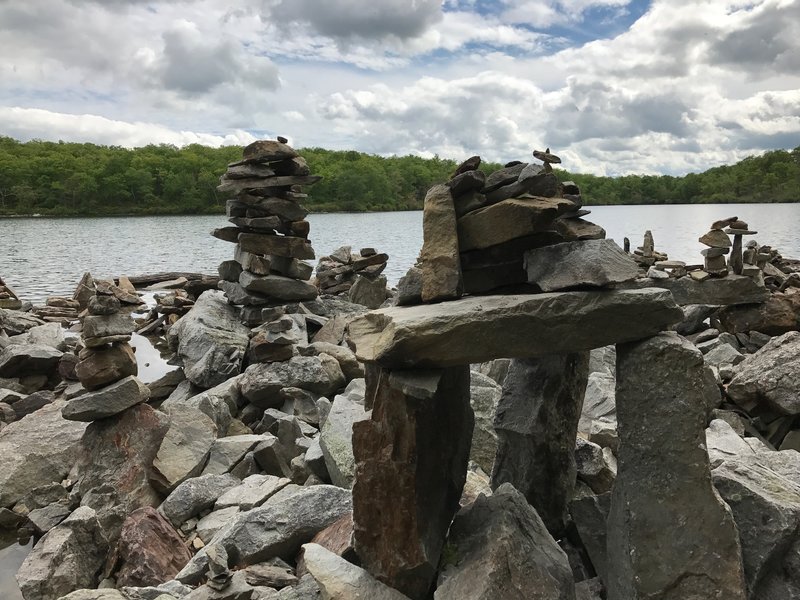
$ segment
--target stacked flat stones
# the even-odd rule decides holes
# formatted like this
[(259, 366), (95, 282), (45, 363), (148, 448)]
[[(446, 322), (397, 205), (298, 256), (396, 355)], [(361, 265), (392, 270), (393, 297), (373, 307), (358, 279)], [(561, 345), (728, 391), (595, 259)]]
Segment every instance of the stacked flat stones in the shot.
[(88, 300), (87, 314), (83, 319), (82, 348), (78, 355), (79, 361), (75, 368), (75, 374), (82, 385), (89, 392), (70, 401), (62, 410), (63, 418), (78, 421), (91, 421), (111, 417), (135, 405), (148, 400), (150, 393), (148, 388), (137, 378), (138, 368), (133, 348), (129, 344), (135, 325), (131, 316), (121, 313), (121, 303), (112, 290), (115, 286), (109, 282), (96, 281), (96, 294)]
[[(582, 209), (581, 192), (573, 182), (560, 183), (550, 164), (561, 161), (547, 150), (532, 153), (545, 164), (531, 164), (515, 161), (488, 175), (479, 170), (481, 159), (476, 155), (461, 164), (447, 183), (430, 188), (425, 200), (423, 222), (423, 246), (418, 263), (399, 283), (398, 305), (439, 301), (458, 298), (465, 294), (479, 294), (502, 288), (530, 284), (541, 288), (539, 265), (575, 248), (561, 248), (552, 256), (539, 254), (535, 259), (527, 255), (535, 250), (566, 243), (603, 240), (606, 232), (600, 227), (581, 218), (590, 212)], [(585, 247), (589, 254), (613, 246), (626, 256), (612, 241)]]
[(378, 252), (373, 248), (363, 248), (353, 253), (350, 246), (344, 246), (327, 256), (321, 257), (316, 268), (316, 281), (320, 294), (333, 295), (347, 295), (350, 301), (371, 308), (378, 308), (386, 298), (387, 280), (382, 274), (386, 267), (389, 258), (387, 254)]
[(647, 230), (644, 235), (642, 246), (634, 250), (633, 257), (637, 264), (641, 267), (648, 269), (654, 266), (659, 262), (668, 261), (668, 255), (664, 253), (655, 250), (655, 245), (654, 238), (651, 231)]
[[(753, 235), (758, 232), (748, 230), (748, 224), (734, 216), (713, 222), (707, 233), (700, 237), (698, 241), (709, 247), (701, 252), (704, 258), (704, 267), (702, 271), (691, 271), (690, 276), (699, 281), (714, 277), (725, 277), (731, 272), (737, 275), (745, 274), (757, 279), (761, 276), (753, 269), (749, 269), (744, 273), (742, 237), (746, 235)], [(726, 256), (730, 253), (730, 261), (726, 260)], [(734, 239), (733, 244), (730, 238), (731, 234)]]
[(21, 308), (22, 304), (13, 289), (5, 283), (0, 276), (0, 308), (7, 309), (11, 309), (15, 310)]
[(311, 175), (306, 161), (281, 138), (254, 142), (244, 148), (242, 160), (229, 165), (217, 191), (236, 195), (227, 201), (226, 210), (231, 226), (214, 230), (211, 235), (236, 244), (233, 260), (223, 262), (219, 268), (220, 286), (231, 303), (244, 306), (241, 312), (242, 322), (253, 325), (266, 322), (263, 309), (290, 302), (311, 300), (317, 297), (317, 288), (309, 282), (314, 268), (303, 260), (316, 257), (308, 238), (310, 228), (306, 218), (308, 211), (298, 202), (308, 196), (302, 192), (302, 186), (316, 183), (322, 177)]

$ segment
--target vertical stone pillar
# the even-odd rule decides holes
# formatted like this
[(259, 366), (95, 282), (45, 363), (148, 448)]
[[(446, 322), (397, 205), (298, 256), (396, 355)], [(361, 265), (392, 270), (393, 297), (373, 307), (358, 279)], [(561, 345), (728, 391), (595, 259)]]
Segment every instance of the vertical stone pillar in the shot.
[(432, 187), (425, 196), (423, 218), (423, 245), (420, 253), (422, 276), (421, 298), (425, 303), (458, 298), (462, 295), (463, 287), (457, 230), (457, 217), (450, 188), (443, 184)]
[(734, 273), (738, 275), (742, 275), (743, 262), (742, 235), (734, 234), (733, 237), (733, 244), (729, 263)]
[(563, 532), (567, 516), (567, 507), (575, 485), (576, 469), (574, 454), (578, 423), (588, 378), (589, 351), (564, 355), (553, 355), (536, 359), (513, 359), (503, 386), (503, 392), (496, 411), (495, 426), (498, 437), (498, 449), (492, 473), (492, 489), (509, 482), (522, 493), (539, 514), (551, 534), (556, 538)]
[(663, 600), (745, 600), (745, 591), (739, 537), (730, 510), (713, 489), (704, 438), (705, 406), (703, 395), (703, 356), (688, 341), (673, 333), (663, 333), (649, 339), (617, 346), (617, 388), (616, 397), (619, 439), (618, 470), (607, 526), (607, 587), (610, 600), (658, 599)]
[(371, 368), (367, 396), (374, 401), (371, 420), (354, 423), (353, 442), (356, 464), (356, 479), (353, 491), (355, 549), (365, 567), (372, 575), (415, 600), (427, 598), (434, 580), (447, 531), (457, 509), (465, 480), (474, 420), (470, 405), (469, 370), (468, 365), (444, 369), (391, 371), (378, 368)]

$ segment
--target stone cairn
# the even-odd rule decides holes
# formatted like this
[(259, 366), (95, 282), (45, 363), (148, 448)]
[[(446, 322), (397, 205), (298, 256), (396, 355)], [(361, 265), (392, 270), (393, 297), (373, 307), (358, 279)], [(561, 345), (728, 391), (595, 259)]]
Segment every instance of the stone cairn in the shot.
[(257, 141), (245, 147), (242, 160), (229, 165), (217, 191), (236, 195), (226, 203), (226, 214), (233, 225), (212, 231), (214, 237), (236, 244), (233, 260), (224, 261), (219, 268), (220, 286), (231, 304), (241, 305), (241, 321), (249, 326), (267, 322), (275, 313), (274, 307), (289, 302), (314, 300), (318, 294), (317, 288), (309, 282), (314, 268), (303, 260), (316, 257), (308, 238), (310, 227), (305, 218), (309, 212), (298, 202), (308, 196), (302, 192), (302, 186), (316, 184), (322, 177), (311, 175), (307, 163), (287, 142), (286, 137), (275, 140)]
[[(622, 280), (629, 278), (634, 264), (613, 241), (605, 240), (605, 230), (582, 218), (591, 212), (583, 209), (580, 190), (574, 182), (560, 182), (550, 166), (561, 159), (547, 151), (534, 151), (534, 157), (543, 161), (543, 165), (514, 161), (487, 176), (479, 169), (481, 157), (473, 156), (458, 167), (448, 183), (435, 186), (426, 195), (423, 220), (423, 247), (417, 263), (400, 282), (398, 288), (398, 304), (403, 305), (441, 301), (517, 286), (531, 291), (551, 289), (554, 284), (548, 280), (556, 274), (561, 251), (568, 251), (574, 263), (584, 259), (588, 265), (607, 254), (624, 260)], [(565, 242), (583, 242), (569, 248), (557, 246)], [(577, 247), (583, 255), (580, 259), (572, 253)], [(584, 277), (592, 277), (590, 268), (584, 268)], [(592, 285), (588, 280), (575, 285)]]
[(352, 252), (351, 246), (344, 246), (327, 256), (320, 258), (316, 270), (316, 281), (320, 294), (333, 295), (346, 295), (351, 302), (363, 305), (371, 309), (378, 308), (387, 299), (387, 279), (382, 274), (386, 267), (389, 256), (386, 253), (379, 253), (373, 248), (363, 248), (357, 253)]
[[(82, 343), (74, 373), (81, 384), (88, 392), (73, 399), (61, 411), (65, 419), (77, 421), (93, 421), (114, 416), (149, 399), (151, 391), (137, 378), (138, 368), (134, 350), (129, 343), (136, 325), (130, 315), (121, 312), (122, 305), (117, 296), (120, 288), (108, 281), (94, 281), (87, 272), (81, 282), (78, 295), (86, 304), (86, 313), (83, 319)], [(94, 287), (94, 295), (87, 294)]]
[(0, 308), (16, 310), (21, 308), (22, 304), (13, 289), (5, 283), (0, 276)]

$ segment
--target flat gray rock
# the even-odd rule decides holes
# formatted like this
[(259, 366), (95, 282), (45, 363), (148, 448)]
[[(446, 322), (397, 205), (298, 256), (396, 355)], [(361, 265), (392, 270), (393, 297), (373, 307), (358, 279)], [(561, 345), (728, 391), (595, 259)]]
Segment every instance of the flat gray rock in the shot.
[(149, 388), (134, 376), (129, 376), (115, 383), (94, 392), (89, 392), (71, 400), (62, 410), (63, 417), (68, 420), (89, 422), (99, 419), (107, 418), (120, 413), (133, 406), (148, 400), (150, 393)]
[(246, 291), (259, 294), (282, 301), (299, 301), (312, 300), (318, 296), (317, 288), (308, 282), (278, 275), (256, 275), (247, 271), (243, 271), (239, 277), (239, 283)]
[(20, 377), (25, 375), (48, 374), (55, 370), (63, 353), (48, 345), (34, 344), (13, 344), (0, 351), (0, 377)]
[(202, 475), (198, 477), (189, 479), (181, 484), (171, 492), (158, 509), (172, 522), (175, 527), (179, 527), (188, 519), (214, 506), (217, 499), (227, 491), (241, 484), (241, 480), (230, 474), (220, 475)]
[(66, 350), (66, 346), (63, 327), (58, 323), (46, 323), (46, 324), (33, 327), (28, 329), (26, 333), (10, 337), (7, 342), (10, 346), (19, 344), (28, 345), (41, 345), (51, 347), (62, 352)]
[(245, 511), (261, 505), (269, 498), (291, 483), (290, 479), (264, 474), (255, 474), (244, 479), (241, 484), (228, 490), (218, 498), (215, 504), (215, 510), (230, 508), (234, 506)]
[(537, 285), (546, 292), (588, 287), (608, 287), (612, 284), (635, 280), (639, 270), (631, 255), (625, 253), (613, 240), (602, 239), (565, 242), (527, 251), (524, 256), (528, 282)]
[(289, 387), (299, 388), (326, 396), (330, 396), (345, 385), (345, 378), (338, 361), (327, 354), (316, 356), (296, 356), (284, 362), (254, 364), (247, 368), (241, 381), (240, 388), (243, 396), (249, 401), (263, 408), (277, 407), (283, 403), (283, 399), (278, 395), (281, 389)]
[(673, 278), (656, 280), (648, 279), (642, 279), (618, 285), (618, 288), (638, 289), (648, 287), (653, 287), (667, 289), (672, 293), (676, 303), (680, 305), (723, 305), (756, 304), (764, 302), (769, 298), (769, 292), (764, 286), (757, 283), (752, 278), (731, 273), (725, 277), (708, 279), (701, 282), (696, 281), (690, 277)]
[(170, 425), (153, 461), (151, 482), (164, 493), (169, 493), (186, 479), (200, 474), (210, 451), (217, 437), (217, 428), (213, 421), (199, 410), (187, 408), (183, 410), (175, 410), (170, 413)]
[(471, 297), (432, 305), (384, 308), (356, 317), (349, 325), (350, 338), (360, 360), (395, 368), (412, 367), (441, 367), (485, 362), (500, 357), (522, 358), (573, 352), (648, 337), (682, 319), (683, 314), (667, 291), (654, 289), (595, 291)]

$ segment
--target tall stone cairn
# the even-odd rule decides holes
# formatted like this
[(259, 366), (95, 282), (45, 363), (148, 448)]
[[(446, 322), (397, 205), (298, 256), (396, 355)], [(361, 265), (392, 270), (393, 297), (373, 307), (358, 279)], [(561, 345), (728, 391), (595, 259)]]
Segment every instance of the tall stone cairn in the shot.
[(298, 202), (307, 197), (302, 187), (318, 182), (322, 177), (311, 175), (307, 162), (280, 137), (276, 140), (258, 140), (244, 148), (242, 160), (229, 164), (216, 191), (234, 196), (226, 202), (226, 213), (232, 225), (214, 230), (213, 237), (236, 244), (233, 260), (225, 261), (219, 265), (220, 286), (231, 303), (242, 306), (241, 317), (243, 322), (253, 325), (265, 322), (273, 316), (272, 308), (289, 302), (313, 300), (318, 296), (317, 288), (309, 282), (314, 268), (304, 260), (316, 258), (308, 238), (310, 227), (305, 218), (309, 212)]

